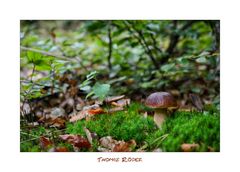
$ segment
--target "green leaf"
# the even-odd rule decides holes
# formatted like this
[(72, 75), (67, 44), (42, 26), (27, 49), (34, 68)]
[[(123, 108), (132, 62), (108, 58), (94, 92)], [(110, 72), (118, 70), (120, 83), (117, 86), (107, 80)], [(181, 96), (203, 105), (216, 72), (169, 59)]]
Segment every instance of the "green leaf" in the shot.
[(41, 71), (49, 71), (53, 68), (48, 64), (42, 64), (37, 66), (36, 65), (36, 70)]
[(107, 95), (110, 90), (110, 85), (108, 84), (102, 84), (96, 83), (93, 87), (93, 89), (92, 87), (94, 93), (101, 101), (104, 100), (104, 99)]
[(173, 64), (167, 64), (162, 66), (161, 69), (162, 71), (167, 72), (171, 70), (174, 66), (176, 64), (171, 63)]
[(91, 92), (87, 94), (86, 99), (94, 94), (94, 92), (92, 90)]
[(202, 91), (200, 90), (202, 89), (194, 87), (190, 89), (192, 90), (191, 91), (195, 93), (199, 93), (198, 94)]
[(201, 63), (206, 63), (207, 61), (206, 57), (204, 56), (199, 58), (198, 59), (197, 57), (196, 62)]
[(94, 78), (98, 72), (96, 71), (95, 71), (91, 72), (91, 73), (87, 75), (87, 80), (90, 80)]
[(80, 87), (80, 90), (88, 92), (90, 89), (91, 91), (91, 86), (87, 85), (86, 86)]

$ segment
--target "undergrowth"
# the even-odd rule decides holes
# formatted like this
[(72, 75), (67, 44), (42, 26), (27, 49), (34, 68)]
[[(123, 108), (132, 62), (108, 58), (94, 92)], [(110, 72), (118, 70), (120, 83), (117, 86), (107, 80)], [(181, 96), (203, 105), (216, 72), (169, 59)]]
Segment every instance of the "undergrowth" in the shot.
[[(58, 135), (66, 133), (73, 134), (79, 134), (86, 137), (83, 127), (88, 128), (91, 132), (95, 132), (98, 136), (99, 139), (105, 136), (112, 136), (114, 139), (127, 141), (134, 139), (137, 144), (136, 149), (144, 146), (146, 151), (152, 151), (159, 148), (165, 152), (177, 152), (181, 151), (181, 145), (184, 143), (195, 143), (199, 144), (199, 148), (195, 151), (209, 151), (210, 148), (216, 152), (220, 151), (220, 115), (218, 110), (211, 110), (203, 112), (176, 112), (163, 123), (162, 130), (157, 128), (153, 120), (152, 116), (144, 117), (143, 115), (144, 111), (150, 111), (141, 104), (132, 103), (125, 111), (121, 111), (111, 114), (101, 114), (93, 116), (90, 121), (83, 120), (67, 124), (66, 130), (62, 131), (59, 131), (55, 129), (47, 129), (43, 127), (39, 127), (31, 130), (24, 134), (25, 131), (21, 133), (21, 151), (33, 152), (36, 151), (41, 151), (39, 144), (39, 139), (36, 139), (43, 135), (47, 135), (58, 145), (66, 145), (71, 151), (71, 146), (66, 144), (59, 140)], [(95, 140), (90, 151), (96, 151), (99, 144), (97, 140)]]
[(149, 146), (149, 149), (161, 148), (163, 151), (172, 152), (181, 151), (181, 145), (184, 143), (199, 143), (199, 148), (195, 151), (209, 151), (210, 147), (215, 151), (220, 151), (220, 118), (219, 114), (214, 115), (210, 114), (205, 115), (199, 112), (176, 112), (173, 117), (167, 119), (163, 126), (162, 130), (159, 130), (153, 133), (151, 133), (147, 139), (147, 142)]
[(137, 113), (139, 109), (139, 105), (138, 104), (134, 104), (129, 107), (127, 111), (120, 111), (113, 114), (103, 114), (94, 116), (94, 117), (89, 121), (84, 120), (78, 121), (74, 124), (69, 124), (67, 127), (67, 132), (71, 133), (72, 134), (76, 134), (85, 135), (85, 133), (83, 129), (84, 127), (88, 128), (91, 132), (95, 132), (100, 138), (106, 136), (112, 136), (114, 139), (119, 140), (130, 141), (128, 140), (134, 139), (137, 143), (141, 143), (147, 138), (148, 134), (157, 130), (157, 129), (153, 121), (150, 117), (145, 118)]

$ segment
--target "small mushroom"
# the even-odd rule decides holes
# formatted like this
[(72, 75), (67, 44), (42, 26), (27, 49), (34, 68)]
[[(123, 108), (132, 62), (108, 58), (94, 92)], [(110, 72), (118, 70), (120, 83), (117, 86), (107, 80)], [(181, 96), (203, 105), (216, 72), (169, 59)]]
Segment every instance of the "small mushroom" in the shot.
[(172, 109), (177, 108), (177, 104), (173, 97), (170, 93), (166, 92), (156, 92), (154, 93), (153, 93), (147, 97), (145, 104), (147, 107), (154, 108), (155, 110), (154, 116), (154, 120), (159, 128), (161, 128), (162, 124), (165, 120), (168, 115), (168, 111), (167, 110), (168, 108)]

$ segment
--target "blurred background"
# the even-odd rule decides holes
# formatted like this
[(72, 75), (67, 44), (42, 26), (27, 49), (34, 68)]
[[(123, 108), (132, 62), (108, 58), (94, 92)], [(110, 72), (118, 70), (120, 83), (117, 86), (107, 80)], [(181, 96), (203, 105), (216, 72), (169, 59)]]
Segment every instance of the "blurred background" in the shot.
[[(189, 94), (192, 93), (199, 96), (204, 105), (211, 104), (219, 109), (220, 99), (220, 21), (176, 20), (166, 20), (162, 21), (152, 20), (145, 20), (87, 21), (47, 21), (21, 20), (21, 27), (20, 40), (21, 46), (21, 100), (28, 99), (41, 97), (44, 94), (51, 94), (56, 93), (62, 90), (61, 84), (67, 74), (69, 76), (79, 84), (80, 94), (85, 95), (89, 94), (91, 85), (80, 85), (86, 80), (86, 76), (97, 70), (96, 80), (110, 85), (109, 95), (117, 95), (124, 94), (137, 101), (143, 101), (150, 93), (158, 91), (168, 91), (174, 95), (183, 107), (189, 104)], [(45, 54), (44, 58), (38, 54), (38, 50)], [(34, 54), (27, 50), (33, 50)], [(31, 88), (31, 94), (29, 94), (29, 88)]]

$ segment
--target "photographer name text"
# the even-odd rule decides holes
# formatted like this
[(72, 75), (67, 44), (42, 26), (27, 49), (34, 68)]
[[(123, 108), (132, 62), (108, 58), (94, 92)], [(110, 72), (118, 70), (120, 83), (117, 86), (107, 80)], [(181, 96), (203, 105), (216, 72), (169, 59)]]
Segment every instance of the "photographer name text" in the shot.
[(115, 158), (111, 157), (98, 157), (97, 160), (97, 162), (120, 162), (125, 163), (130, 162), (134, 163), (132, 162), (136, 163), (143, 162), (143, 159), (140, 157), (113, 157)]

